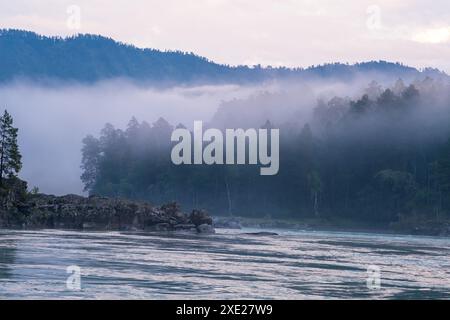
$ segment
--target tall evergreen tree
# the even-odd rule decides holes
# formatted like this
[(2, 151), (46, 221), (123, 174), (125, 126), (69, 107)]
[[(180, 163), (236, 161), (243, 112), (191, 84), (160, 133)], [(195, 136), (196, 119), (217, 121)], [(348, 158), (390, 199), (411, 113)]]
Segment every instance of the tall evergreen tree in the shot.
[(80, 178), (84, 184), (84, 191), (90, 191), (94, 188), (98, 175), (100, 159), (100, 144), (99, 140), (95, 138), (91, 135), (89, 135), (83, 139), (82, 156), (82, 161), (81, 168), (84, 170)]
[(21, 155), (18, 148), (17, 137), (18, 129), (13, 127), (13, 119), (11, 115), (5, 110), (3, 115), (0, 118), (0, 186), (2, 186), (5, 178), (10, 178), (16, 176), (20, 170), (22, 166), (21, 159)]

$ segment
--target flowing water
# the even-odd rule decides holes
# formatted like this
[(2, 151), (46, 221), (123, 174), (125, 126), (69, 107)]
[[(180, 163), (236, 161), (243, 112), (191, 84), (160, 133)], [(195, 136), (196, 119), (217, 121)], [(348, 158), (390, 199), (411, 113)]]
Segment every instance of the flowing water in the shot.
[[(56, 230), (28, 231), (0, 230), (0, 299), (181, 299), (367, 299), (450, 298), (450, 239), (443, 238), (336, 232), (291, 232), (278, 230), (279, 236), (246, 235), (241, 233), (255, 230), (232, 230), (218, 229), (215, 235), (166, 234), (144, 233), (60, 231)], [(81, 290), (77, 290), (78, 271), (68, 266), (79, 266)]]

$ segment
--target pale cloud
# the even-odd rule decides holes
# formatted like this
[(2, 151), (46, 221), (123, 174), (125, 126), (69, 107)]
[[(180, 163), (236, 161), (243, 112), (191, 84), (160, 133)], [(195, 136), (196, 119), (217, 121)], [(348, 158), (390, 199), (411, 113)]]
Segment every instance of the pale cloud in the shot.
[(443, 43), (449, 42), (450, 38), (450, 27), (445, 27), (441, 28), (436, 28), (428, 29), (421, 31), (418, 33), (414, 35), (413, 40), (422, 43), (430, 43), (434, 44)]
[[(433, 66), (450, 72), (450, 63), (447, 58), (450, 54), (450, 2), (446, 0), (427, 1), (417, 0), (350, 0), (346, 1), (324, 0), (167, 0), (163, 1), (141, 0), (118, 0), (113, 2), (105, 0), (18, 0), (0, 4), (0, 28), (20, 28), (50, 35), (69, 35), (75, 32), (100, 34), (112, 37), (120, 41), (132, 43), (140, 47), (150, 47), (194, 52), (221, 63), (235, 64), (252, 63), (294, 66), (305, 66), (327, 62), (352, 62), (383, 59), (402, 62), (418, 67)], [(67, 27), (67, 9), (72, 4), (81, 8), (81, 20), (80, 29), (72, 30)]]

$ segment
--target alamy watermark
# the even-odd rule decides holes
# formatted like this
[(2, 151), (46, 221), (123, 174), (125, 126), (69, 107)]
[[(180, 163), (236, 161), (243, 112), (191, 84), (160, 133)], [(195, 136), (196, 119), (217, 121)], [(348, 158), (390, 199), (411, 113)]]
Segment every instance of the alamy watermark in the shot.
[[(260, 164), (260, 175), (276, 175), (279, 170), (279, 129), (225, 129), (225, 136), (220, 129), (209, 128), (203, 132), (203, 125), (202, 121), (194, 121), (193, 138), (190, 130), (183, 128), (178, 128), (173, 131), (171, 137), (171, 141), (178, 142), (173, 148), (171, 154), (171, 160), (176, 165), (206, 164), (209, 165), (216, 164), (221, 165), (225, 164), (252, 165)], [(205, 147), (203, 143), (207, 143)]]
[(80, 267), (75, 265), (71, 265), (66, 268), (66, 273), (70, 275), (66, 278), (66, 287), (68, 290), (79, 291), (81, 290), (81, 269)]
[(367, 268), (367, 273), (366, 284), (368, 289), (373, 290), (377, 290), (381, 289), (381, 270), (379, 266), (373, 265), (369, 265)]
[(366, 9), (367, 17), (366, 22), (366, 26), (369, 30), (373, 30), (372, 31), (381, 29), (382, 25), (381, 20), (381, 8), (377, 5), (371, 5)]
[(67, 27), (72, 30), (79, 30), (81, 27), (81, 10), (80, 6), (76, 5), (71, 5), (67, 7), (66, 12), (68, 15), (66, 22)]

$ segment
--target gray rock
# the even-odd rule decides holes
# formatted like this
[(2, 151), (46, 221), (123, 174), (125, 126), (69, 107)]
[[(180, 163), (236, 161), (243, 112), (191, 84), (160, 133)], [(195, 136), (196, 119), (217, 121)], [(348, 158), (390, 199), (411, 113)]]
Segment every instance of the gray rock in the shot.
[(197, 226), (204, 224), (212, 225), (212, 219), (210, 215), (205, 211), (204, 210), (200, 210), (194, 209), (190, 215), (189, 218), (191, 222), (192, 223)]
[(247, 235), (264, 236), (277, 236), (278, 234), (273, 232), (269, 232), (261, 231), (263, 232), (259, 232), (243, 233)]
[(189, 230), (194, 228), (195, 230), (195, 225), (193, 224), (179, 224), (174, 226), (175, 230)]
[[(34, 194), (27, 194), (27, 183), (17, 178), (3, 181), (6, 188), (0, 189), (0, 228), (14, 228), (18, 227), (35, 228), (95, 229), (100, 230), (151, 230), (158, 231), (191, 230), (202, 224), (211, 225), (212, 219), (204, 210), (194, 210), (190, 215), (182, 212), (178, 204), (174, 202), (157, 207), (147, 202), (123, 199), (94, 196), (85, 197), (77, 195), (56, 196), (38, 193)], [(202, 231), (207, 232), (208, 228), (202, 227)]]
[(155, 225), (150, 229), (157, 231), (166, 231), (170, 230), (170, 224), (166, 223), (159, 223)]
[(206, 224), (200, 224), (202, 225), (198, 225), (197, 228), (198, 233), (205, 234), (214, 234), (215, 232), (214, 226), (213, 228), (212, 225)]

